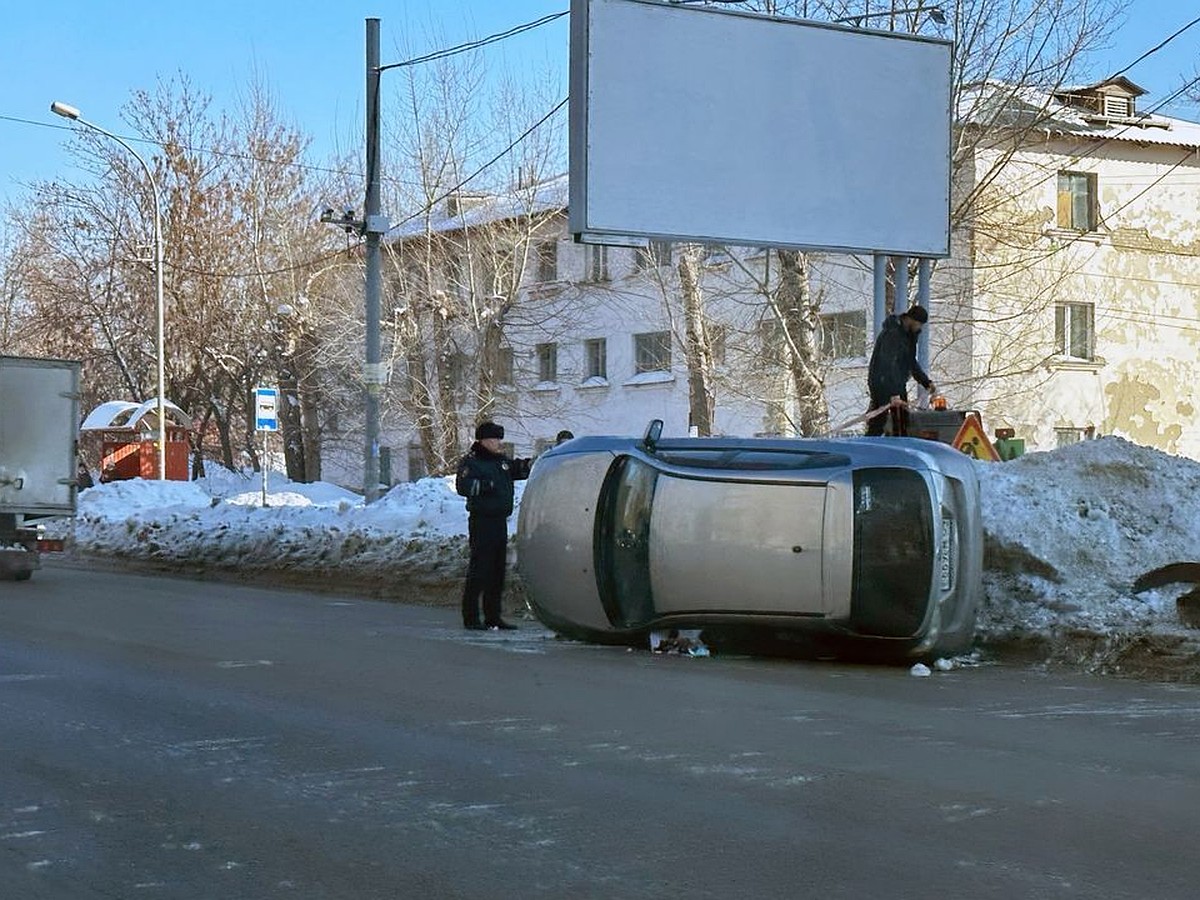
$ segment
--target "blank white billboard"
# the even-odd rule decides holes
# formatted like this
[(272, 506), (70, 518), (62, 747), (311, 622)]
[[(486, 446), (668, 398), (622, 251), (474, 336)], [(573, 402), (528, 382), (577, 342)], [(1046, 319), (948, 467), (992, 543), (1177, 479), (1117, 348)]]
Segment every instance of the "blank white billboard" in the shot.
[(949, 256), (950, 123), (952, 43), (941, 40), (651, 0), (571, 0), (570, 228), (580, 241), (617, 243), (649, 238), (932, 257)]

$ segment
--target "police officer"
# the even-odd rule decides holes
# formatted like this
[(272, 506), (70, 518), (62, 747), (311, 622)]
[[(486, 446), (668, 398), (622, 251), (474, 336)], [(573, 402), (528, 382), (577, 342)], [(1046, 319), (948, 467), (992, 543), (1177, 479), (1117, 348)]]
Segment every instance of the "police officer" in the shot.
[[(514, 509), (514, 481), (528, 478), (532, 461), (528, 459), (511, 459), (503, 454), (500, 446), (505, 433), (503, 427), (489, 420), (477, 425), (474, 445), (457, 466), (456, 491), (467, 499), (470, 557), (462, 601), (463, 627), (472, 630), (515, 630), (516, 626), (501, 619), (501, 601), (507, 558), (507, 519)], [(479, 599), (482, 593), (483, 620), (480, 620)]]

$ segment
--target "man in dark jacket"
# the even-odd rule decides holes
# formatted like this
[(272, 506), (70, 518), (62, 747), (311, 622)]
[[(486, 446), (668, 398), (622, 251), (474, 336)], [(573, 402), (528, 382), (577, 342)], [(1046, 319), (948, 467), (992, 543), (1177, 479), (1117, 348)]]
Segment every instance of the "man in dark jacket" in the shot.
[[(888, 405), (895, 396), (907, 403), (907, 383), (910, 375), (931, 394), (935, 392), (935, 386), (916, 359), (918, 337), (922, 328), (928, 320), (928, 311), (920, 305), (914, 305), (904, 312), (887, 317), (875, 342), (868, 370), (868, 383), (871, 410)], [(893, 410), (893, 432), (897, 434), (907, 434), (907, 412), (904, 406), (895, 406)], [(867, 436), (882, 436), (887, 415), (882, 413), (867, 421)]]
[[(456, 491), (467, 499), (470, 557), (462, 601), (463, 627), (473, 630), (513, 630), (517, 627), (501, 619), (501, 598), (505, 575), (508, 537), (507, 520), (514, 507), (514, 481), (528, 478), (532, 461), (528, 459), (510, 459), (500, 451), (505, 429), (496, 423), (488, 421), (479, 424), (475, 431), (475, 442), (457, 467)], [(479, 598), (482, 592), (483, 621), (480, 620)]]

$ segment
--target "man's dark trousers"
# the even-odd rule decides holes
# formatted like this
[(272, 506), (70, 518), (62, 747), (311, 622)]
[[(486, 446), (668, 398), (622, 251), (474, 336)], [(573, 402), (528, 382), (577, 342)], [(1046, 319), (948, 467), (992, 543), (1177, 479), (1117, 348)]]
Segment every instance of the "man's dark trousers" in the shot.
[(506, 516), (470, 514), (468, 524), (470, 556), (462, 603), (463, 621), (465, 625), (471, 625), (479, 622), (479, 597), (482, 592), (483, 623), (487, 625), (498, 624), (501, 620), (501, 599), (505, 576), (508, 533)]
[[(906, 407), (890, 408), (887, 413), (882, 413), (867, 422), (866, 436), (880, 436), (884, 434), (886, 424), (891, 421), (893, 436), (907, 436), (909, 416)], [(891, 396), (881, 398), (872, 396), (871, 401), (871, 410), (890, 403)], [(897, 394), (907, 403), (907, 391)]]

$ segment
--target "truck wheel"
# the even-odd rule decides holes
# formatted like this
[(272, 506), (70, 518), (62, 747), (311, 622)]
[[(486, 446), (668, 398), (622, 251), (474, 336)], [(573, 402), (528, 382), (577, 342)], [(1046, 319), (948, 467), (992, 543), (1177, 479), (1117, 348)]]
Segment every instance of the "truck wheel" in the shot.
[(14, 581), (22, 581), (29, 580), (32, 575), (32, 571), (23, 571), (15, 573), (14, 577)]

